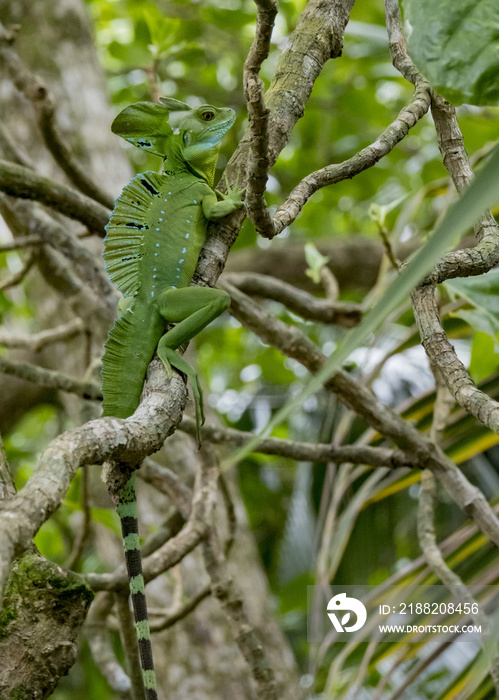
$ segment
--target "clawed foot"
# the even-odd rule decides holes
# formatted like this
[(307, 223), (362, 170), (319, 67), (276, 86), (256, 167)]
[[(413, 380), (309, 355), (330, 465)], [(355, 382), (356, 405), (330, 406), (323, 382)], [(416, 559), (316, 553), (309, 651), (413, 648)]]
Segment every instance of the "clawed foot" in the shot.
[(219, 192), (221, 191), (216, 190), (217, 194), (225, 201), (230, 201), (239, 207), (243, 206), (243, 196), (247, 188), (239, 188), (239, 184), (241, 173), (241, 169), (239, 169), (237, 175), (235, 187), (231, 188), (226, 174), (224, 171), (224, 177), (226, 185), (227, 190), (226, 194)]

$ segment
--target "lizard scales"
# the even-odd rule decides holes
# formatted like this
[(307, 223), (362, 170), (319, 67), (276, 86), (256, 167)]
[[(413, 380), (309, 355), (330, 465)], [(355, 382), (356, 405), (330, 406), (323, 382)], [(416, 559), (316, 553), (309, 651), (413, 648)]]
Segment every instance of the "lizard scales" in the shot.
[[(242, 206), (240, 190), (236, 188), (223, 195), (212, 188), (221, 139), (236, 119), (233, 110), (204, 105), (196, 109), (171, 98), (160, 98), (161, 105), (145, 102), (130, 105), (117, 116), (112, 126), (113, 132), (135, 145), (165, 159), (164, 173), (146, 172), (134, 177), (118, 198), (106, 229), (104, 259), (109, 277), (125, 297), (118, 307), (121, 313), (109, 335), (103, 359), (103, 415), (128, 418), (138, 406), (148, 365), (156, 351), (170, 373), (173, 366), (186, 374), (192, 388), (195, 402), (198, 443), (200, 439), (200, 427), (204, 419), (201, 388), (195, 371), (176, 351), (225, 310), (230, 302), (229, 296), (221, 290), (189, 286), (205, 239), (208, 222), (221, 218)], [(141, 562), (134, 474), (119, 493), (117, 511), (121, 521), (123, 540), (145, 689), (147, 700), (158, 700)], [(166, 331), (170, 323), (177, 324)]]

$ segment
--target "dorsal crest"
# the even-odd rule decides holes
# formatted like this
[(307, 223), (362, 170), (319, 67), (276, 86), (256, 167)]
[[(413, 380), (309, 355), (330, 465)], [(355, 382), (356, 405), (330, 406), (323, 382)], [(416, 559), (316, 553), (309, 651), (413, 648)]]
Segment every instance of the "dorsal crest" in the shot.
[(149, 212), (161, 190), (164, 176), (150, 171), (136, 175), (123, 190), (121, 195), (116, 201), (114, 210), (106, 227), (107, 234), (104, 240), (105, 249), (103, 254), (106, 270), (111, 280), (124, 296), (130, 296), (138, 292), (140, 285), (139, 266), (142, 255), (144, 238), (149, 229), (150, 216)]

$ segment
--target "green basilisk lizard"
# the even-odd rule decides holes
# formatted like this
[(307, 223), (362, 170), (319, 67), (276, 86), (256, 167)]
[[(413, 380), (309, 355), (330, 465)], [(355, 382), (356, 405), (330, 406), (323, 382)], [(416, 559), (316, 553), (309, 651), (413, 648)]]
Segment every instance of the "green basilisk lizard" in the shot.
[[(230, 305), (230, 297), (222, 290), (190, 285), (209, 222), (224, 217), (242, 206), (242, 190), (229, 188), (225, 196), (212, 188), (221, 139), (235, 121), (234, 110), (205, 105), (192, 109), (186, 104), (171, 98), (160, 98), (161, 105), (145, 102), (132, 104), (117, 116), (112, 125), (112, 131), (137, 147), (164, 158), (163, 173), (145, 172), (133, 178), (118, 198), (106, 229), (104, 260), (109, 277), (124, 297), (119, 306), (120, 315), (109, 335), (103, 359), (103, 415), (121, 418), (129, 417), (138, 406), (148, 365), (156, 351), (171, 376), (172, 366), (186, 375), (192, 388), (195, 403), (198, 444), (204, 418), (202, 393), (197, 373), (175, 350), (195, 336)], [(157, 693), (139, 545), (135, 484), (133, 475), (119, 494), (118, 514), (120, 518), (146, 696), (148, 700), (157, 700)], [(169, 323), (175, 325), (165, 332)]]

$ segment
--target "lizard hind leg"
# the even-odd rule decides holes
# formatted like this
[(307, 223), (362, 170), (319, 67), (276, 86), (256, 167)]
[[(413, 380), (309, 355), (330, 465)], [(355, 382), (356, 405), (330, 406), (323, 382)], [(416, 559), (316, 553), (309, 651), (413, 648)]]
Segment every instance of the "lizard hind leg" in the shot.
[(196, 435), (198, 446), (201, 444), (200, 430), (205, 420), (204, 409), (203, 395), (197, 372), (177, 351), (167, 346), (163, 341), (166, 336), (165, 335), (158, 345), (157, 351), (158, 355), (165, 365), (165, 366), (171, 377), (171, 366), (186, 375), (192, 390), (195, 405), (196, 423)]
[(197, 372), (175, 350), (185, 344), (228, 308), (230, 304), (230, 297), (226, 292), (208, 287), (195, 286), (176, 289), (170, 288), (162, 292), (157, 298), (156, 305), (162, 317), (169, 322), (176, 323), (161, 339), (157, 349), (158, 355), (167, 368), (170, 366), (175, 368), (186, 375), (192, 388), (196, 411), (196, 429), (198, 445), (200, 442), (200, 428), (204, 421), (203, 396)]

